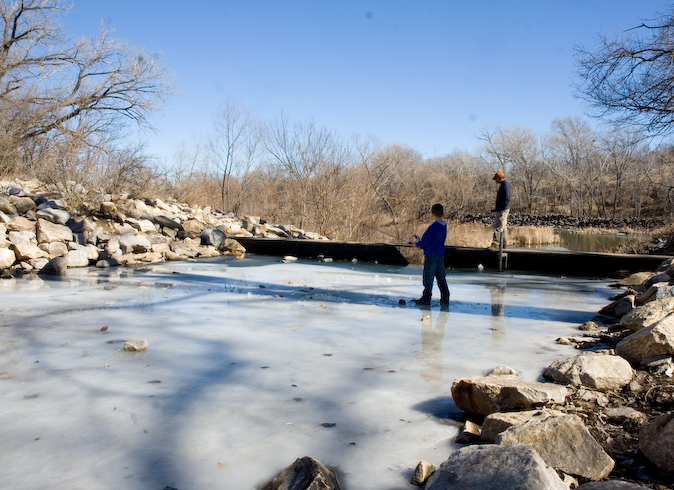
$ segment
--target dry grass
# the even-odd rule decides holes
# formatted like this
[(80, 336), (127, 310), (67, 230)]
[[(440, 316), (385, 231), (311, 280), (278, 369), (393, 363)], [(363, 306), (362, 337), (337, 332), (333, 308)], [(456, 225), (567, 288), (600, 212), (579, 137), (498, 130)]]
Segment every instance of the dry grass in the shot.
[[(448, 224), (448, 236), (446, 244), (450, 246), (481, 247), (487, 247), (491, 244), (493, 231), (492, 227), (484, 225), (480, 223), (465, 223), (453, 222)], [(559, 245), (561, 239), (555, 232), (553, 227), (547, 227), (525, 226), (521, 227), (511, 226), (508, 230), (507, 242), (509, 246), (529, 247)]]

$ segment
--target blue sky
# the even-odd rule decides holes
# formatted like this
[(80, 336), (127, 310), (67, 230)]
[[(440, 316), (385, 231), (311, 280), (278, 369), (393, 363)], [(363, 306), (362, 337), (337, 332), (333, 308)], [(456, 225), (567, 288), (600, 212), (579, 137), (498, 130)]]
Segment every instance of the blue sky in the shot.
[(584, 116), (583, 102), (574, 98), (571, 86), (575, 72), (574, 45), (595, 46), (600, 33), (613, 36), (665, 11), (672, 4), (658, 0), (442, 0), (377, 0), (373, 1), (329, 0), (73, 0), (73, 10), (62, 21), (73, 35), (94, 35), (104, 18), (117, 35), (150, 52), (162, 52), (176, 77), (182, 93), (168, 101), (159, 115), (151, 120), (157, 132), (142, 134), (149, 154), (169, 159), (181, 142), (188, 143), (210, 130), (217, 105), (227, 99), (241, 104), (262, 120), (272, 120), (284, 114), (292, 121), (311, 120), (348, 138), (354, 133), (378, 138), (382, 143), (403, 143), (427, 157), (441, 156), (456, 150), (474, 151), (479, 143), (476, 137), (485, 127), (520, 125), (542, 135), (548, 131), (554, 118)]

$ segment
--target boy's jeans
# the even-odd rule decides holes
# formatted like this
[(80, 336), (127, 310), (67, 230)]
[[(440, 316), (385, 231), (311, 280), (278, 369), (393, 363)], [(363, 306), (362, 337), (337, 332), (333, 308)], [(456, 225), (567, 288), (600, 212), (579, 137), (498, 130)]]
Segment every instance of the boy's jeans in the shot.
[(428, 255), (424, 257), (423, 278), (423, 283), (424, 289), (422, 298), (430, 300), (431, 296), (434, 278), (436, 279), (441, 293), (441, 301), (449, 301), (450, 294), (446, 280), (446, 272), (444, 264), (444, 255)]

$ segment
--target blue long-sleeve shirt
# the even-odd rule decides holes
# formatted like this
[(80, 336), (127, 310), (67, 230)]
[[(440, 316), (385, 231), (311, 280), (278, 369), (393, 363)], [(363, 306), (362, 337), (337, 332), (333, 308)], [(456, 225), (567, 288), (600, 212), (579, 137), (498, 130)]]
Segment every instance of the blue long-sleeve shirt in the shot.
[(498, 189), (497, 193), (495, 206), (494, 210), (499, 212), (504, 210), (509, 209), (510, 195), (510, 187), (508, 181), (502, 181)]
[(445, 247), (445, 242), (447, 234), (447, 226), (445, 221), (435, 221), (426, 230), (420, 240), (416, 242), (416, 246), (423, 249), (425, 255), (444, 255)]

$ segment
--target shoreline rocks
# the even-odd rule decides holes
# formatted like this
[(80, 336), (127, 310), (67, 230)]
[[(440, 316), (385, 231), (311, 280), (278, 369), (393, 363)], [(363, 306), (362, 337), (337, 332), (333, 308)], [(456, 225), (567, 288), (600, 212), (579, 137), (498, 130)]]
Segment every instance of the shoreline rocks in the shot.
[[(100, 195), (96, 201), (88, 201), (83, 189), (72, 182), (62, 186), (47, 186), (37, 181), (0, 181), (0, 271), (12, 275), (28, 272), (57, 275), (64, 275), (68, 268), (94, 266), (103, 268), (124, 265), (134, 266), (173, 260), (177, 261), (230, 255), (240, 259), (246, 251), (234, 238), (240, 236), (253, 236), (279, 238), (328, 239), (323, 236), (288, 225), (271, 225), (261, 218), (250, 216), (239, 218), (219, 210), (158, 199), (137, 199), (127, 195)], [(69, 201), (78, 203), (70, 206)]]

